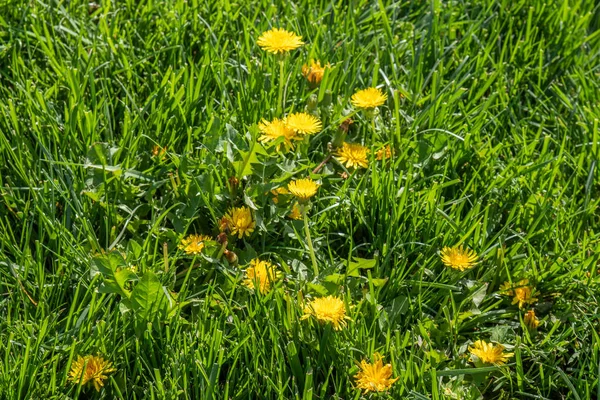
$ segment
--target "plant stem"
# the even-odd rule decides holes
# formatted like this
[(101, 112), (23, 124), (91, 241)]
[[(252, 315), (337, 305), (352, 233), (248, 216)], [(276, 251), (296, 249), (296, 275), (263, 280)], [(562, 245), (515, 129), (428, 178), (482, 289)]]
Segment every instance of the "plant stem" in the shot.
[(284, 69), (285, 65), (285, 61), (282, 57), (278, 62), (279, 62), (280, 69), (279, 74), (279, 88), (278, 95), (277, 108), (277, 112), (278, 116), (281, 116), (284, 109), (283, 104), (283, 100), (284, 78), (285, 73)]
[(304, 227), (306, 239), (309, 248), (313, 269), (314, 276), (317, 277), (319, 274), (318, 267), (310, 233), (306, 205), (302, 203), (300, 206), (304, 221)]

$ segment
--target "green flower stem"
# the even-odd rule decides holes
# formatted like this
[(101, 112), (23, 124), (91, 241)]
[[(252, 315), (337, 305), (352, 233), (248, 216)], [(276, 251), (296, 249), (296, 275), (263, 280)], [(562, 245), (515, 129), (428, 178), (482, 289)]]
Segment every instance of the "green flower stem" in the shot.
[(373, 109), (371, 112), (367, 114), (370, 119), (372, 132), (371, 145), (372, 146), (374, 146), (376, 141), (376, 134), (375, 117), (375, 113)]
[(313, 269), (314, 276), (316, 277), (319, 275), (318, 266), (313, 246), (309, 228), (307, 211), (305, 203), (300, 205), (300, 206), (304, 221), (304, 227), (306, 239), (309, 248)]
[(277, 106), (277, 114), (278, 116), (282, 116), (283, 108), (284, 110), (283, 103), (284, 78), (285, 73), (284, 69), (285, 65), (285, 59), (282, 57), (278, 59), (279, 65), (279, 76), (279, 86)]

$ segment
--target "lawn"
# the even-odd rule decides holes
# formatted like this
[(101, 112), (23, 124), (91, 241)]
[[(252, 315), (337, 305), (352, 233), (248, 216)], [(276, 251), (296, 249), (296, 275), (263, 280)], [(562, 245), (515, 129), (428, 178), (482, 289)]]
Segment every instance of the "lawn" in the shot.
[(593, 0), (302, 0), (298, 1), (236, 0), (4, 0), (0, 10), (0, 399), (600, 399), (600, 176), (598, 162), (600, 138), (600, 6)]

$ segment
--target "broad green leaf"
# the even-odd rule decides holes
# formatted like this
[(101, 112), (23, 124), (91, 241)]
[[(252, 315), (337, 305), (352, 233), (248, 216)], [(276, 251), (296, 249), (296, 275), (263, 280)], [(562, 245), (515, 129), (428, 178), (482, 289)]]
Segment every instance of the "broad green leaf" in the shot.
[(131, 295), (130, 300), (134, 311), (139, 318), (147, 321), (151, 321), (164, 312), (167, 304), (167, 299), (161, 283), (156, 275), (150, 271), (146, 271), (139, 282), (135, 287)]

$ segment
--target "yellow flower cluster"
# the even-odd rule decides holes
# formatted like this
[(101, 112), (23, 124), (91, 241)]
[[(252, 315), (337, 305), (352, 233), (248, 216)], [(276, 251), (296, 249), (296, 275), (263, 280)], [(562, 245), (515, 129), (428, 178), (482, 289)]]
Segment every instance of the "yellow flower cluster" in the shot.
[(258, 139), (260, 142), (265, 143), (277, 140), (281, 137), (286, 150), (294, 149), (294, 141), (298, 141), (303, 140), (305, 135), (317, 133), (322, 129), (321, 121), (318, 118), (306, 113), (301, 112), (290, 114), (284, 120), (276, 118), (271, 121), (264, 120), (259, 123), (259, 130), (262, 134)]

